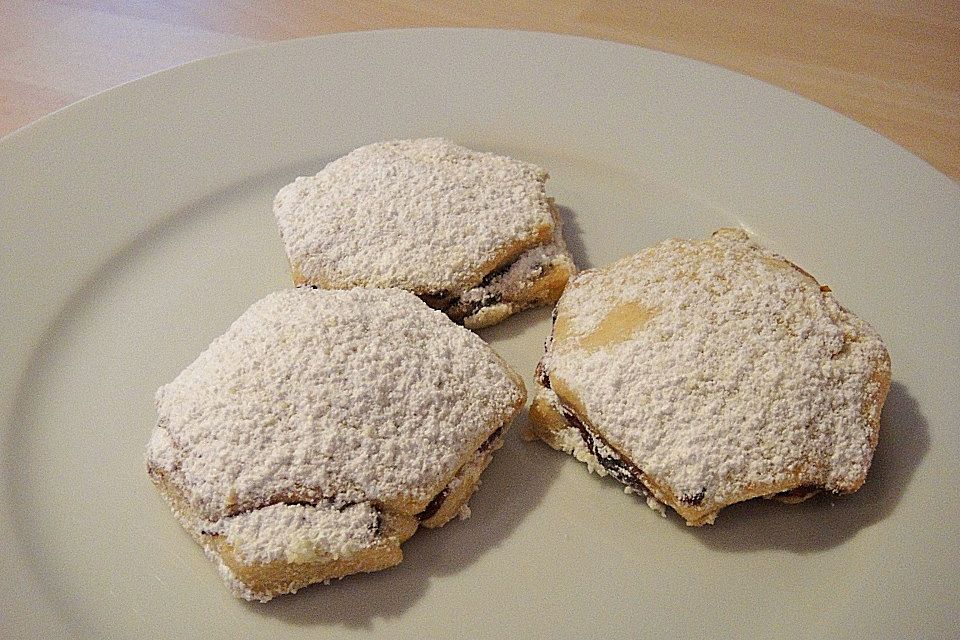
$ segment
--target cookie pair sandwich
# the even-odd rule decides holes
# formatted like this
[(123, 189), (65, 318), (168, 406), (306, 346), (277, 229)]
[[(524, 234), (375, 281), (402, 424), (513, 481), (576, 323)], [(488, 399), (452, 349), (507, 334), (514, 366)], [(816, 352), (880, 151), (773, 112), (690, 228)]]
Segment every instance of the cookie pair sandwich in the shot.
[(421, 526), (439, 527), (457, 515), (467, 515), (467, 503), (526, 395), (520, 378), (475, 334), (455, 324), (410, 293), (399, 290), (359, 289), (328, 292), (307, 287), (277, 292), (256, 303), (186, 369), (157, 392), (158, 421), (147, 448), (148, 473), (182, 525), (204, 549), (235, 594), (247, 599), (264, 601), (310, 584), (354, 573), (384, 569), (402, 561), (401, 545)]
[(580, 273), (568, 286), (555, 310), (552, 334), (536, 372), (537, 390), (530, 412), (532, 432), (554, 448), (571, 454), (598, 474), (614, 476), (630, 492), (646, 495), (652, 507), (670, 506), (690, 525), (712, 524), (721, 508), (760, 496), (796, 503), (822, 491), (838, 494), (854, 492), (864, 483), (878, 439), (880, 412), (890, 384), (890, 359), (882, 340), (870, 326), (840, 305), (829, 288), (789, 261), (760, 247), (741, 230), (723, 229), (705, 241), (670, 240), (608, 266)]
[(554, 204), (544, 191), (548, 173), (540, 167), (504, 156), (470, 150), (441, 138), (381, 142), (362, 147), (328, 164), (315, 176), (301, 177), (279, 191), (273, 207), (296, 284), (341, 289), (356, 287), (402, 288), (412, 292), (462, 325), (475, 329), (492, 325), (523, 309), (555, 302), (575, 268), (561, 234), (561, 222)]

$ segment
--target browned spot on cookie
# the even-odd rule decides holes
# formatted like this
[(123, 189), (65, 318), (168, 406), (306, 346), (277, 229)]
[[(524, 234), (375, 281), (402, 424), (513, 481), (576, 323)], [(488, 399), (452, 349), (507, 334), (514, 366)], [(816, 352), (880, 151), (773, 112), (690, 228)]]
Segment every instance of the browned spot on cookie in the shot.
[(626, 302), (616, 306), (606, 315), (594, 331), (580, 339), (580, 346), (588, 350), (593, 350), (625, 341), (636, 331), (640, 330), (657, 314), (659, 310), (646, 307), (636, 302)]

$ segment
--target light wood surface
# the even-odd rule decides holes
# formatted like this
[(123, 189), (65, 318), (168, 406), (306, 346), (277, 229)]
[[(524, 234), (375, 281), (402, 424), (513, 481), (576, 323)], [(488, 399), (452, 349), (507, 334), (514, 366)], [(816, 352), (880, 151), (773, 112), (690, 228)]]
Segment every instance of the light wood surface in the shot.
[(492, 0), (485, 2), (399, 0), (375, 2), (336, 0), (309, 3), (300, 1), (182, 0), (0, 0), (0, 136), (68, 104), (114, 85), (188, 60), (259, 43), (340, 31), (419, 26), (482, 26), (568, 33), (641, 45), (713, 63), (771, 82), (837, 110), (894, 140), (955, 179), (960, 179), (960, 0), (802, 0), (777, 2), (758, 0), (676, 1)]

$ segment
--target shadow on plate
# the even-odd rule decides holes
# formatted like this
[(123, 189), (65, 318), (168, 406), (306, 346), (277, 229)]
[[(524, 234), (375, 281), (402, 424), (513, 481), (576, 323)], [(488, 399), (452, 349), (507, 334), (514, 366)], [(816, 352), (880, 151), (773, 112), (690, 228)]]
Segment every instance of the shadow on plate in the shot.
[(917, 402), (902, 383), (893, 382), (882, 414), (879, 443), (865, 484), (857, 493), (844, 496), (819, 495), (803, 503), (791, 506), (774, 501), (758, 499), (735, 505), (721, 511), (715, 525), (689, 529), (674, 513), (669, 516), (674, 523), (699, 539), (704, 545), (721, 551), (746, 552), (768, 549), (782, 549), (802, 554), (814, 553), (834, 547), (849, 539), (862, 529), (881, 521), (892, 513), (929, 447), (930, 439), (927, 421), (920, 412)]
[(588, 256), (588, 253), (584, 244), (582, 229), (578, 222), (576, 213), (568, 207), (558, 204), (554, 204), (561, 220), (563, 237), (578, 269), (582, 270), (592, 268), (593, 265)]
[(432, 579), (459, 573), (507, 540), (518, 525), (540, 502), (557, 476), (564, 458), (545, 448), (525, 445), (519, 435), (527, 420), (526, 408), (516, 420), (501, 449), (482, 476), (482, 486), (470, 501), (471, 517), (465, 521), (454, 520), (438, 530), (421, 529), (403, 546), (404, 560), (399, 566), (380, 572), (348, 576), (327, 586), (317, 585), (305, 589), (294, 596), (281, 596), (265, 604), (250, 603), (246, 606), (252, 613), (277, 618), (291, 624), (304, 625), (336, 624), (352, 628), (369, 628), (375, 619), (397, 618), (428, 592)]

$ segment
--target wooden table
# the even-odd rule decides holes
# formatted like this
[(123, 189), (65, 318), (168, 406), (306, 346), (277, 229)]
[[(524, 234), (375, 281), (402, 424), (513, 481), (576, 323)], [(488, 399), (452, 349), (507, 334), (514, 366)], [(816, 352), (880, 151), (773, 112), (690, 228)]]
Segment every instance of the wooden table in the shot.
[(392, 0), (377, 2), (334, 0), (311, 3), (298, 1), (180, 0), (137, 2), (130, 0), (0, 0), (0, 134), (5, 134), (71, 102), (133, 78), (192, 59), (258, 43), (349, 30), (423, 26), (482, 26), (570, 33), (636, 44), (711, 62), (779, 85), (848, 115), (911, 150), (948, 175), (960, 180), (960, 0), (795, 0), (637, 1), (489, 0), (485, 2)]

